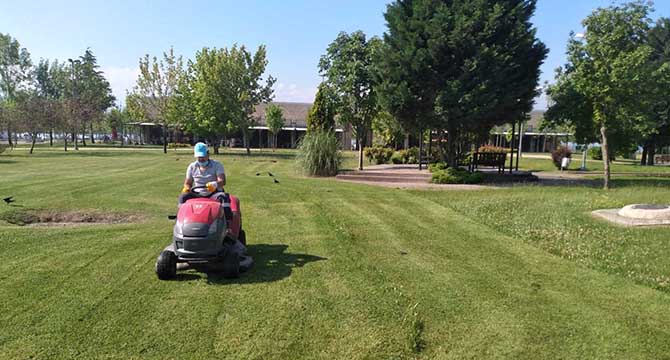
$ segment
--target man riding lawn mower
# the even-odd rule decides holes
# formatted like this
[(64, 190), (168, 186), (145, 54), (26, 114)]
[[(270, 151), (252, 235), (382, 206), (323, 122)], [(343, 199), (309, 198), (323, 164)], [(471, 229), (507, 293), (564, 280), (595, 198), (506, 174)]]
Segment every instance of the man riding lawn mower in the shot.
[(182, 193), (179, 197), (179, 209), (173, 231), (173, 242), (163, 250), (156, 261), (156, 273), (159, 279), (166, 280), (176, 277), (177, 263), (197, 268), (204, 267), (222, 270), (225, 277), (238, 277), (240, 272), (249, 269), (253, 263), (253, 259), (246, 255), (246, 237), (243, 229), (239, 199), (223, 191), (226, 180), (224, 168), (220, 162), (209, 159), (208, 147), (203, 143), (197, 143), (194, 148), (194, 155), (198, 160), (189, 165)]

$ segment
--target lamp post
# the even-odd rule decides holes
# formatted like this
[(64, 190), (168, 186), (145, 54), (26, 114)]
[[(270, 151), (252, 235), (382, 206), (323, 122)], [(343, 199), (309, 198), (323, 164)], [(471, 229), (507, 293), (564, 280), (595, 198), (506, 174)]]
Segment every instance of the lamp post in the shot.
[(71, 109), (73, 125), (73, 139), (75, 150), (79, 150), (78, 145), (76, 133), (77, 125), (77, 120), (75, 114), (75, 105), (76, 107), (75, 100), (77, 95), (76, 92), (76, 82), (75, 65), (77, 65), (81, 62), (78, 60), (74, 60), (68, 57), (68, 61), (71, 65), (71, 75), (72, 95), (72, 99), (71, 103), (72, 109)]

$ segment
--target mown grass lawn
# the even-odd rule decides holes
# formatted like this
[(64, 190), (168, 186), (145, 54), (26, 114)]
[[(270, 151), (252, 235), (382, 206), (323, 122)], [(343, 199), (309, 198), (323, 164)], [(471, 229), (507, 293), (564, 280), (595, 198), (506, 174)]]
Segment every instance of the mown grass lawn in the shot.
[[(525, 186), (483, 191), (406, 191), (298, 177), (292, 166), (292, 154), (281, 152), (259, 156), (221, 155), (229, 177), (228, 190), (240, 196), (254, 268), (236, 281), (188, 270), (176, 281), (158, 281), (152, 268), (157, 254), (169, 242), (172, 224), (165, 216), (175, 212), (176, 199), (190, 155), (184, 152), (89, 150), (65, 153), (41, 149), (30, 157), (21, 149), (0, 156), (0, 196), (15, 196), (17, 207), (0, 204), (0, 216), (23, 209), (89, 210), (143, 216), (139, 223), (61, 228), (20, 227), (0, 222), (0, 320), (4, 326), (0, 334), (0, 358), (210, 359), (219, 358), (243, 359), (568, 358), (666, 358), (670, 352), (670, 297), (667, 280), (670, 275), (670, 229), (620, 229), (590, 218), (587, 211), (641, 201), (670, 203), (667, 183), (625, 182), (609, 193), (594, 188)], [(255, 173), (272, 171), (281, 182), (275, 185), (267, 175)]]

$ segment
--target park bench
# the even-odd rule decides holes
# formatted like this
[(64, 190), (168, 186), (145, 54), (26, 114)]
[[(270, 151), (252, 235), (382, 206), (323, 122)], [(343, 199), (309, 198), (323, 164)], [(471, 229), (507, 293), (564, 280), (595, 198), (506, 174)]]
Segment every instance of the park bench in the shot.
[(484, 166), (495, 167), (498, 169), (498, 173), (504, 172), (505, 163), (506, 159), (506, 153), (490, 152), (472, 152), (472, 159), (469, 167), (471, 172), (475, 170), (480, 166)]

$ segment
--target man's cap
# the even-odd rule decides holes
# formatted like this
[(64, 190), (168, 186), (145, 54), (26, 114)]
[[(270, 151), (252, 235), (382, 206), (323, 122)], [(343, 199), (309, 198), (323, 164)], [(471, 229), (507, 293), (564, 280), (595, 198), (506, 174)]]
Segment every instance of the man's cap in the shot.
[(206, 144), (201, 142), (198, 143), (194, 145), (194, 157), (203, 157), (207, 156), (208, 152), (208, 148)]

